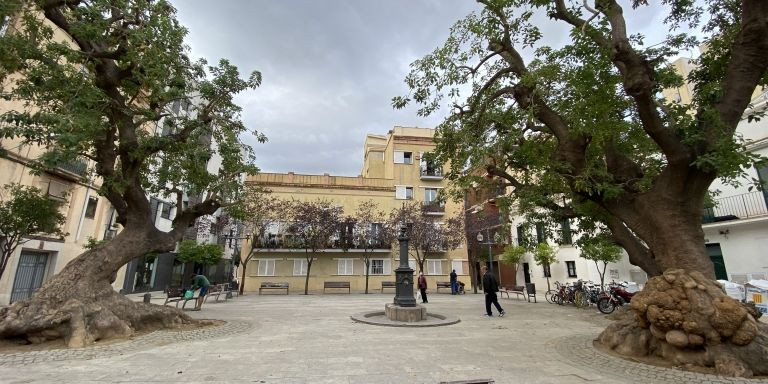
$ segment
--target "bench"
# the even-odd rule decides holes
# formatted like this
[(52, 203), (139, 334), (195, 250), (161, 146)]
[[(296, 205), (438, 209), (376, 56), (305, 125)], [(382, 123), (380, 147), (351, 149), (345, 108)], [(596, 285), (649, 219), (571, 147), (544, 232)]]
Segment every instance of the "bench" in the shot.
[(350, 282), (346, 281), (325, 281), (324, 283), (324, 287), (323, 292), (325, 293), (326, 289), (348, 289), (348, 293), (351, 293), (351, 287)]
[(436, 284), (436, 290), (438, 293), (440, 289), (443, 288), (451, 289), (451, 283), (449, 282), (441, 281), (443, 282), (439, 281)]
[(179, 302), (183, 302), (182, 309), (184, 309), (187, 302), (193, 300), (193, 301), (197, 299), (197, 296), (193, 296), (192, 298), (185, 298), (184, 295), (185, 290), (178, 288), (167, 288), (166, 293), (167, 297), (163, 305), (165, 306), (170, 303), (175, 303), (177, 309)]
[(523, 286), (513, 286), (515, 287), (507, 288), (501, 288), (499, 292), (500, 292), (500, 296), (503, 297), (503, 294), (507, 294), (507, 298), (510, 298), (510, 293), (513, 294), (517, 295), (518, 300), (519, 299), (527, 299)]
[(383, 290), (386, 288), (396, 288), (396, 282), (392, 281), (382, 281), (381, 286), (381, 293), (383, 293)]
[(226, 301), (227, 297), (225, 289), (225, 284), (217, 284), (215, 285), (210, 285), (208, 289), (208, 292), (205, 297), (205, 303), (211, 297), (215, 296), (216, 298), (216, 302), (218, 302), (220, 298), (221, 295), (224, 294), (224, 301)]
[(260, 285), (259, 291), (259, 295), (263, 294), (262, 293), (262, 290), (279, 290), (284, 289), (287, 296), (289, 293), (289, 283), (285, 282), (276, 283), (272, 282), (262, 282)]

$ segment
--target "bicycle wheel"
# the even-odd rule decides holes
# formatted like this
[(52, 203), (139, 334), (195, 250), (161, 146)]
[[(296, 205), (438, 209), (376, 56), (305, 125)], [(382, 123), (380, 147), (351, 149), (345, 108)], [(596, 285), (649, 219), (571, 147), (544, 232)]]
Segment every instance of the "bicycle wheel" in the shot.
[(545, 300), (549, 303), (553, 304), (556, 302), (552, 299), (556, 292), (557, 291), (551, 290), (547, 290), (549, 291), (545, 292)]
[(562, 296), (558, 293), (556, 293), (552, 295), (553, 304), (554, 303), (555, 303), (559, 305), (563, 305), (563, 300)]
[(613, 312), (615, 308), (610, 298), (608, 297), (601, 297), (598, 301), (597, 306), (600, 312), (605, 314), (609, 314)]

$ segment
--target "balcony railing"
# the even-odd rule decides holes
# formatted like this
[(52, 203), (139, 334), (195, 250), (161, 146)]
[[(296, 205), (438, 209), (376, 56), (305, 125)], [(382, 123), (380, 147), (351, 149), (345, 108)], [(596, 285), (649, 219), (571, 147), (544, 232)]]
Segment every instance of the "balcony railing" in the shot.
[(56, 165), (53, 171), (60, 175), (73, 179), (79, 179), (85, 177), (87, 173), (87, 160), (79, 158), (66, 162), (61, 162)]
[(441, 168), (435, 168), (425, 167), (427, 168), (422, 167), (420, 170), (420, 178), (424, 180), (425, 179), (442, 179), (443, 177), (443, 172)]
[(768, 215), (768, 207), (766, 204), (766, 199), (768, 195), (761, 191), (757, 191), (744, 194), (715, 199), (715, 206), (710, 208), (704, 208), (702, 215), (702, 223), (710, 223), (750, 218)]
[(422, 205), (422, 213), (430, 215), (441, 215), (445, 213), (445, 204), (436, 202), (424, 202)]
[[(368, 244), (370, 245), (359, 244), (355, 242), (344, 242), (339, 239), (334, 239), (323, 245), (321, 249), (342, 251), (347, 250), (351, 250), (351, 251), (368, 249), (387, 250), (391, 250), (391, 243), (384, 241), (374, 241)], [(278, 236), (264, 239), (258, 239), (254, 245), (254, 248), (259, 249), (303, 249), (301, 243), (295, 239), (289, 236)]]

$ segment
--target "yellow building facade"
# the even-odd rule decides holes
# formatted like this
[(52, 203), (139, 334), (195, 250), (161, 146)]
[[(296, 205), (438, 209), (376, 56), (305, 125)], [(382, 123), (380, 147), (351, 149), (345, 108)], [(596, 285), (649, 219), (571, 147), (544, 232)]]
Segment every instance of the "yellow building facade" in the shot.
[[(248, 176), (246, 183), (271, 189), (273, 198), (310, 201), (325, 199), (343, 208), (345, 217), (354, 215), (360, 203), (369, 200), (375, 202), (387, 215), (407, 202), (416, 201), (421, 203), (424, 214), (447, 218), (463, 213), (462, 203), (447, 201), (444, 205), (435, 201), (439, 192), (445, 185), (441, 167), (435, 167), (423, 161), (424, 155), (435, 148), (432, 129), (408, 127), (395, 127), (385, 135), (368, 135), (365, 140), (362, 173), (357, 177), (322, 175), (304, 175), (292, 173), (263, 173)], [(306, 278), (306, 258), (304, 250), (275, 247), (264, 248), (254, 244), (254, 254), (246, 269), (245, 290), (257, 293), (262, 282), (288, 282), (291, 292), (303, 292)], [(365, 266), (363, 250), (330, 248), (317, 253), (310, 269), (308, 291), (322, 292), (325, 281), (349, 281), (351, 292), (363, 292), (365, 288)], [(448, 281), (451, 270), (455, 269), (459, 279), (469, 287), (470, 281), (466, 247), (463, 243), (458, 249), (428, 254), (424, 272), (427, 277), (429, 290), (435, 292), (437, 281)], [(369, 291), (379, 291), (384, 281), (395, 281), (394, 271), (399, 265), (399, 256), (393, 245), (386, 244), (373, 251), (369, 283)], [(242, 252), (248, 253), (253, 246), (247, 239), (242, 247)], [(276, 224), (270, 231), (279, 238), (280, 225)], [(414, 258), (410, 256), (410, 265), (415, 270), (419, 270)]]

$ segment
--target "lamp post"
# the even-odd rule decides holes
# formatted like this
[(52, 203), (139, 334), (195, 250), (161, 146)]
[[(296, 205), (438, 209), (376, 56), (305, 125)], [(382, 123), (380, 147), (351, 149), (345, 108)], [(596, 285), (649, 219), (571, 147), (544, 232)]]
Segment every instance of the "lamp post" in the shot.
[(492, 254), (492, 250), (491, 246), (495, 244), (492, 240), (489, 233), (489, 228), (485, 228), (486, 234), (487, 238), (488, 236), (488, 241), (485, 243), (482, 242), (484, 238), (483, 233), (482, 235), (482, 230), (478, 232), (477, 239), (478, 243), (482, 245), (483, 244), (489, 245), (488, 246), (488, 258), (490, 266), (490, 270), (493, 275), (494, 272)]

